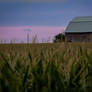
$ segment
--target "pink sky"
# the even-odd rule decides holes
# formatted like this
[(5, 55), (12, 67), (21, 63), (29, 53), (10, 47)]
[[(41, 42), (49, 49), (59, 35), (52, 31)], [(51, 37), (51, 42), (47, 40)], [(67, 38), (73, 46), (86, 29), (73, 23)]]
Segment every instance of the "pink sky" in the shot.
[[(30, 37), (31, 40), (33, 36), (37, 35), (39, 41), (41, 42), (42, 38), (43, 39), (47, 40), (50, 36), (52, 42), (53, 37), (57, 34), (63, 32), (64, 32), (65, 28), (66, 27), (60, 27), (46, 26), (18, 26), (14, 27), (0, 27), (0, 39), (4, 39), (7, 40), (16, 39), (20, 41), (23, 40), (25, 41), (26, 39), (27, 33), (29, 33)], [(24, 31), (28, 29), (30, 31)]]

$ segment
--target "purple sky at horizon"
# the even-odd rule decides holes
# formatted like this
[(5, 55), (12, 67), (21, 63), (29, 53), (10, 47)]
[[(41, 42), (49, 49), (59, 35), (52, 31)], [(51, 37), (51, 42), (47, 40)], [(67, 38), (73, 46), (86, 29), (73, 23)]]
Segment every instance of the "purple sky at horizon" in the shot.
[(16, 42), (20, 42), (22, 39), (25, 43), (26, 42), (26, 38), (27, 32), (24, 30), (28, 30), (30, 29), (32, 31), (29, 31), (30, 39), (31, 40), (34, 35), (37, 35), (39, 41), (41, 42), (43, 38), (44, 40), (48, 39), (50, 37), (52, 42), (52, 39), (54, 39), (54, 36), (59, 33), (64, 32), (64, 31), (68, 24), (72, 19), (73, 18), (77, 16), (92, 16), (92, 0), (63, 0), (63, 2), (57, 3), (59, 2), (55, 3), (51, 2), (52, 3), (40, 3), (34, 2), (36, 3), (13, 2), (0, 2), (0, 40), (3, 39), (7, 40), (7, 42), (12, 39), (16, 39)]
[[(20, 26), (14, 27), (16, 26), (8, 27), (10, 26), (6, 27), (0, 27), (0, 30), (2, 30), (0, 33), (0, 39), (1, 37), (0, 41), (2, 39), (7, 41), (9, 43), (11, 39), (13, 40), (14, 39), (17, 41), (15, 42), (19, 42), (18, 43), (22, 41), (27, 42), (26, 39), (27, 41), (27, 34), (29, 34), (30, 40), (31, 43), (33, 37), (37, 35), (38, 40), (37, 38), (38, 42), (42, 42), (42, 41), (46, 42), (46, 39), (47, 41), (50, 37), (50, 41), (51, 43), (55, 35), (59, 33), (64, 32), (65, 28), (66, 27), (59, 27), (49, 26), (51, 27), (47, 26)], [(26, 31), (27, 30), (29, 31)]]

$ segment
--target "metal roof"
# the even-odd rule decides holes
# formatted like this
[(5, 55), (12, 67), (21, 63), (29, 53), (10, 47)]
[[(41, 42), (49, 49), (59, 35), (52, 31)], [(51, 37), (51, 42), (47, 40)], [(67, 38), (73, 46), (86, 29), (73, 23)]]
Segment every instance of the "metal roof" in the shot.
[(78, 17), (75, 17), (72, 21), (72, 22), (76, 22), (87, 21), (92, 21), (92, 16), (82, 16)]
[(65, 32), (70, 32), (68, 33), (73, 32), (73, 33), (76, 32), (76, 33), (79, 32), (77, 33), (82, 32), (92, 32), (92, 16), (88, 16), (86, 17), (76, 17), (69, 23), (68, 27), (67, 27)]

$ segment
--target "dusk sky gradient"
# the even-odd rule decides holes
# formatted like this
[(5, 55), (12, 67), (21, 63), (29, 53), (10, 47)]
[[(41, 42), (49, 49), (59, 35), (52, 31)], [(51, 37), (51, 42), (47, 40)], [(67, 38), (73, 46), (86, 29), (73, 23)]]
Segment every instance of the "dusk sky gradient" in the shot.
[(31, 3), (33, 2), (28, 3), (22, 2), (0, 2), (0, 39), (6, 39), (8, 40), (16, 38), (18, 40), (26, 40), (26, 34), (25, 29), (29, 29), (32, 31), (29, 31), (30, 37), (31, 40), (32, 36), (37, 35), (39, 40), (41, 41), (41, 39), (48, 39), (49, 36), (52, 39), (57, 34), (64, 31), (67, 26), (69, 22), (73, 18), (77, 16), (92, 16), (92, 0), (63, 0), (62, 2), (58, 2), (54, 3), (55, 2), (45, 3), (39, 2)]

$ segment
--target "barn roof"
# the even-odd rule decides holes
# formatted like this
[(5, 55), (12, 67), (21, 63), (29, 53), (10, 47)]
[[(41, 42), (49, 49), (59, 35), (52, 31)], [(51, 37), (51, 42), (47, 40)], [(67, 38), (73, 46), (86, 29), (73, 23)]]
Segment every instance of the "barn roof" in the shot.
[(85, 17), (76, 17), (71, 21), (70, 22), (68, 26), (69, 27), (67, 27), (65, 32), (67, 33), (67, 32), (71, 33), (75, 33), (86, 32), (92, 32), (92, 16), (87, 16)]

